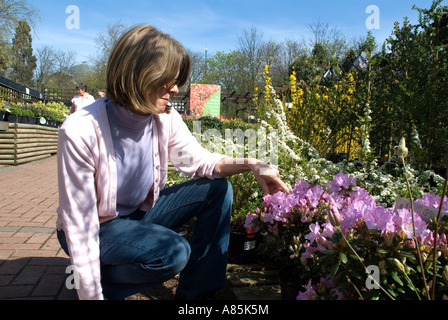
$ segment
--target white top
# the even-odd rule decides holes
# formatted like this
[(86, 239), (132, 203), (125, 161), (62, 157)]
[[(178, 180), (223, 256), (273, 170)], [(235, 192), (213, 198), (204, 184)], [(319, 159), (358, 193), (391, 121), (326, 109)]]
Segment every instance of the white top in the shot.
[(78, 111), (87, 106), (95, 102), (95, 100), (93, 96), (87, 93), (86, 92), (86, 96), (84, 98), (79, 95), (76, 95), (71, 101), (75, 106), (75, 111)]

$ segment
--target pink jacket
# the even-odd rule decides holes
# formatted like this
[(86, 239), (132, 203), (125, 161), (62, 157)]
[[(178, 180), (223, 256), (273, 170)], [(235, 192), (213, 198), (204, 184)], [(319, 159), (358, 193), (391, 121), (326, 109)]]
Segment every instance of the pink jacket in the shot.
[[(66, 119), (59, 132), (58, 159), (59, 203), (57, 225), (58, 230), (65, 230), (71, 262), (75, 267), (76, 274), (75, 279), (79, 279), (78, 295), (80, 299), (102, 299), (99, 252), (99, 224), (116, 217), (117, 177), (115, 155), (106, 109), (105, 97), (82, 110), (71, 115)], [(154, 179), (154, 187), (141, 207), (143, 211), (149, 210), (157, 200), (167, 178), (168, 161), (172, 162), (178, 169), (193, 179), (204, 177), (211, 179), (217, 178), (214, 171), (215, 165), (226, 156), (211, 153), (202, 147), (192, 135), (178, 113), (174, 110), (169, 114), (164, 114), (153, 117)]]

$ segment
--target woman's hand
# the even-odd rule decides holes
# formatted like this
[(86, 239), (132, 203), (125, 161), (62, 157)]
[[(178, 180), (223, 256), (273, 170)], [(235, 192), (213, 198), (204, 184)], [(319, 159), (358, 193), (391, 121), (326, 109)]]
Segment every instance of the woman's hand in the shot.
[(279, 191), (283, 191), (287, 193), (291, 193), (289, 189), (286, 185), (280, 178), (279, 171), (263, 162), (253, 159), (238, 159), (224, 158), (221, 162), (217, 164), (215, 170), (218, 176), (222, 178), (249, 171), (251, 170), (263, 191), (264, 195), (273, 194), (277, 193)]
[(281, 180), (280, 175), (278, 170), (262, 162), (258, 162), (253, 165), (249, 165), (256, 179), (260, 185), (263, 191), (264, 195), (274, 194), (280, 191), (283, 191), (290, 194), (290, 191), (286, 184)]

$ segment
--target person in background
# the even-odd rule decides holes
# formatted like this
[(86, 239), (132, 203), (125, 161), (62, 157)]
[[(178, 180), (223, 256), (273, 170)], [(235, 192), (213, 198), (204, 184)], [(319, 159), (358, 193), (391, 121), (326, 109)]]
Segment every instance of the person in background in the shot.
[(72, 104), (70, 114), (72, 114), (91, 104), (95, 101), (94, 97), (87, 92), (87, 87), (84, 83), (80, 83), (76, 85), (77, 95), (71, 100)]
[[(207, 298), (223, 286), (226, 280), (227, 260), (233, 197), (233, 189), (226, 177), (245, 172), (252, 172), (266, 195), (282, 191), (289, 192), (288, 187), (281, 181), (279, 171), (256, 159), (235, 159), (216, 153), (212, 153), (201, 146), (172, 105), (170, 100), (189, 79), (191, 61), (187, 52), (177, 40), (149, 25), (142, 25), (131, 29), (118, 40), (110, 55), (106, 74), (107, 96), (69, 117), (60, 128), (58, 147), (58, 172), (59, 194), (58, 218), (56, 223), (58, 240), (70, 258), (76, 274), (78, 295), (81, 300), (122, 299), (160, 284), (180, 274), (176, 295), (177, 299), (194, 300)], [(165, 188), (169, 162), (192, 179), (184, 183)], [(188, 241), (175, 230), (195, 218), (192, 241)]]
[(106, 90), (102, 89), (100, 90), (98, 90), (97, 95), (98, 95), (98, 99), (100, 99), (106, 96)]

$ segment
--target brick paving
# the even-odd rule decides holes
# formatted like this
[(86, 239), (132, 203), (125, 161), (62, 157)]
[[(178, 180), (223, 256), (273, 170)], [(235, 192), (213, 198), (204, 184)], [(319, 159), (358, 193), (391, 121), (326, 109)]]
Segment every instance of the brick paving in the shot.
[(68, 276), (66, 269), (70, 263), (68, 258), (59, 245), (56, 235), (55, 225), (56, 221), (56, 210), (58, 203), (57, 169), (56, 156), (44, 160), (15, 167), (0, 167), (0, 300), (25, 300), (77, 300), (76, 291), (67, 289), (65, 283)]

